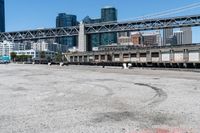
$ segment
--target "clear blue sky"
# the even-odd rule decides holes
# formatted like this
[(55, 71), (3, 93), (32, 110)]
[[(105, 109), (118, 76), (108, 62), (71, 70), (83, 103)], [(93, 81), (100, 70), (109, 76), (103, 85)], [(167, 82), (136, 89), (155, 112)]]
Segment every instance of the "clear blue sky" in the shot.
[[(58, 13), (65, 12), (65, 13), (74, 14), (78, 16), (78, 20), (82, 20), (86, 16), (88, 15), (95, 18), (100, 17), (100, 9), (105, 6), (115, 6), (118, 10), (118, 16), (119, 20), (130, 20), (136, 17), (167, 10), (182, 7), (193, 3), (200, 2), (200, 0), (5, 0), (6, 6), (5, 4), (6, 10), (6, 31), (16, 31), (30, 29), (55, 27), (55, 19)], [(173, 15), (173, 16), (180, 15), (200, 14), (200, 7), (189, 11)], [(200, 32), (200, 28), (195, 28), (194, 31), (195, 34), (193, 38), (194, 42), (197, 42)]]

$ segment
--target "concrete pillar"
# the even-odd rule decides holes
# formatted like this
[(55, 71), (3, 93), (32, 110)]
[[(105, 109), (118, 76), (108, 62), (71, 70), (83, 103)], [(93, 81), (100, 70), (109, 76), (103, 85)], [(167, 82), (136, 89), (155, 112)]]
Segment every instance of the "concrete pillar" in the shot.
[(84, 24), (81, 22), (79, 26), (79, 30), (78, 43), (78, 50), (81, 52), (85, 52), (87, 49), (86, 39), (85, 28)]
[(120, 53), (119, 58), (120, 58), (120, 62), (123, 62), (124, 61), (123, 54), (124, 53)]
[(80, 56), (77, 56), (77, 61), (80, 62)]
[(160, 49), (159, 54), (159, 62), (162, 62), (162, 51)]
[(146, 62), (152, 62), (151, 51), (146, 51), (146, 55), (147, 53), (146, 58)]
[(170, 61), (173, 62), (174, 62), (174, 57), (175, 59), (174, 54), (174, 50), (171, 49), (170, 52)]
[(113, 52), (112, 55), (112, 61), (115, 62), (115, 57)]
[(108, 62), (108, 54), (105, 54), (105, 62)]
[(101, 62), (101, 55), (99, 55), (99, 62)]
[(183, 54), (184, 58), (183, 56), (184, 62), (188, 62), (189, 60), (189, 53), (188, 49), (184, 49), (184, 56)]
[(129, 62), (131, 62), (131, 53), (129, 51)]
[(140, 52), (138, 50), (136, 53), (137, 62), (140, 62)]

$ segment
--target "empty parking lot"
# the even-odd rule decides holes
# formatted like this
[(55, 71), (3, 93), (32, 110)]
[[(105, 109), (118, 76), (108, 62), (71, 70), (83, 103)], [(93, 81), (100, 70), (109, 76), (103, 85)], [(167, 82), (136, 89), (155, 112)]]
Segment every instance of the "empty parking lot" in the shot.
[(140, 132), (143, 130), (151, 130), (158, 129), (172, 130), (177, 129), (195, 132), (200, 130), (200, 73), (157, 70), (138, 69), (130, 70), (125, 70), (113, 68), (105, 68), (82, 66), (68, 66), (62, 67), (56, 66), (34, 65), (20, 65), (10, 64), (8, 65), (0, 65), (0, 132), (3, 133), (76, 133), (131, 133)]

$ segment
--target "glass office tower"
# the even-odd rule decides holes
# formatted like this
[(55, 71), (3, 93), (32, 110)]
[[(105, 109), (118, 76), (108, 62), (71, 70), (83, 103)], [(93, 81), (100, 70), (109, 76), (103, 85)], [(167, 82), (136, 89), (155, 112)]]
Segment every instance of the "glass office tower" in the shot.
[[(105, 7), (101, 9), (101, 18), (102, 22), (116, 22), (117, 20), (117, 9), (113, 7)], [(115, 43), (117, 43), (117, 33), (104, 33), (102, 34), (101, 35), (101, 45), (109, 45)]]
[[(56, 18), (56, 26), (57, 28), (60, 27), (76, 26), (78, 24), (77, 20), (77, 16), (76, 15), (72, 15), (64, 13), (60, 13)], [(71, 37), (64, 37), (57, 39), (57, 41), (58, 43), (63, 45), (66, 46), (68, 47), (66, 48), (71, 48), (76, 46), (77, 42), (77, 37), (73, 36)]]
[[(89, 49), (87, 50), (91, 51), (93, 47), (97, 47), (101, 45), (108, 45), (113, 43), (117, 43), (117, 33), (105, 33), (103, 34), (93, 34), (88, 36), (88, 44), (87, 44)], [(101, 18), (96, 19), (92, 19), (88, 16), (83, 19), (83, 23), (88, 24), (101, 23), (106, 22), (110, 22), (117, 21), (117, 9), (113, 7), (106, 7), (101, 9)]]
[(72, 26), (76, 26), (77, 24), (77, 16), (75, 15), (70, 15), (65, 13), (62, 13), (58, 14), (58, 15), (56, 19), (56, 27), (63, 27)]
[(102, 22), (106, 22), (117, 21), (117, 9), (113, 7), (105, 7), (101, 9), (101, 18)]
[[(100, 34), (91, 34), (93, 35), (89, 35), (88, 38), (88, 45), (87, 43), (88, 47), (87, 46), (88, 49), (86, 50), (91, 51), (93, 47), (97, 47), (101, 45), (101, 41), (100, 36), (101, 38)], [(88, 16), (87, 16), (83, 19), (83, 23), (86, 24), (90, 24), (101, 23), (101, 19), (100, 18), (94, 19), (92, 19)]]
[(5, 13), (4, 0), (0, 0), (0, 32), (5, 32)]

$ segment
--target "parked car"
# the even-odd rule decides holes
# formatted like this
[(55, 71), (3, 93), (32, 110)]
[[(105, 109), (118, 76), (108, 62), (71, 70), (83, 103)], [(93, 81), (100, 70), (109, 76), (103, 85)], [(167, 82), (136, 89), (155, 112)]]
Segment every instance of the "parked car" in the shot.
[(10, 62), (11, 61), (0, 60), (0, 64), (9, 64)]

